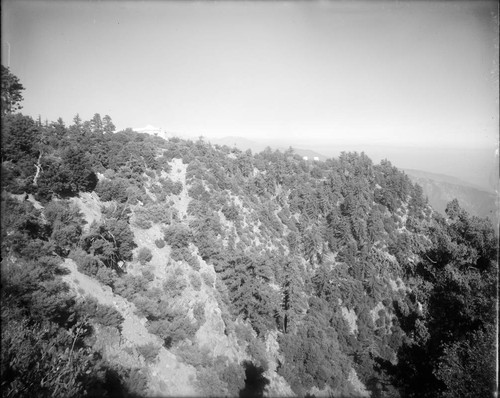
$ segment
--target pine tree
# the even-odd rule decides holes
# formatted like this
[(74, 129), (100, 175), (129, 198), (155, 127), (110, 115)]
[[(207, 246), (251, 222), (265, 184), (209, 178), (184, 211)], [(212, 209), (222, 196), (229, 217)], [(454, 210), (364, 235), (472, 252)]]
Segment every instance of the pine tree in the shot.
[(116, 128), (112, 121), (110, 116), (109, 115), (105, 115), (103, 119), (103, 129), (104, 133), (114, 133), (116, 129)]
[(302, 314), (305, 309), (307, 304), (302, 296), (304, 288), (302, 280), (297, 257), (293, 257), (287, 261), (284, 267), (283, 274), (282, 291), (283, 329), (284, 333), (295, 333)]
[(10, 72), (9, 68), (2, 65), (1, 84), (1, 102), (2, 116), (12, 113), (17, 110), (23, 107), (19, 104), (23, 99), (21, 92), (25, 89), (16, 76)]

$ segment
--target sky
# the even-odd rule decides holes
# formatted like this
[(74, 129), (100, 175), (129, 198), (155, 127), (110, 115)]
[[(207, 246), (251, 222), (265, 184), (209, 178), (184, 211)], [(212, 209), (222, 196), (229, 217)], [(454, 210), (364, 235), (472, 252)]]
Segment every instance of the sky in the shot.
[(95, 114), (110, 115), (118, 129), (143, 127), (150, 124), (181, 136), (198, 137), (242, 136), (251, 139), (284, 139), (295, 145), (319, 148), (334, 145), (385, 145), (415, 147), (497, 148), (499, 131), (498, 72), (498, 2), (465, 1), (349, 2), (320, 1), (302, 2), (225, 1), (199, 2), (28, 1), (2, 0), (2, 64), (8, 65), (25, 87), (22, 113), (52, 121), (60, 117), (69, 125), (77, 112), (86, 121)]

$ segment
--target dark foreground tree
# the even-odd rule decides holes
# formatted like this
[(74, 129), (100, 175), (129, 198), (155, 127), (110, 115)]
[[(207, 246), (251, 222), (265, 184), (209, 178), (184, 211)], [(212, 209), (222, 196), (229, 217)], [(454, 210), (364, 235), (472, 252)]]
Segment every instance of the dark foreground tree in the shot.
[(9, 68), (2, 65), (1, 86), (1, 101), (2, 117), (9, 113), (11, 113), (21, 108), (20, 103), (23, 99), (21, 92), (24, 88), (20, 82), (17, 76), (16, 76), (10, 72)]

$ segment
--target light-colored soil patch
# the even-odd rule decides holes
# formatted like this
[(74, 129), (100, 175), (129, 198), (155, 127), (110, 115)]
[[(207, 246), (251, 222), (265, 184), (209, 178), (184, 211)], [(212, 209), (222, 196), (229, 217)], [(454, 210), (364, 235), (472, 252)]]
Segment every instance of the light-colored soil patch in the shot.
[(101, 202), (98, 196), (95, 192), (90, 193), (86, 192), (80, 192), (78, 197), (74, 197), (70, 199), (72, 203), (78, 206), (83, 215), (86, 223), (83, 230), (89, 231), (90, 225), (94, 222), (100, 222), (102, 217), (101, 208)]
[(205, 322), (200, 328), (195, 335), (196, 341), (200, 347), (208, 347), (214, 357), (221, 356), (227, 356), (232, 361), (239, 363), (249, 358), (248, 356), (244, 351), (244, 347), (239, 346), (236, 338), (233, 333), (228, 336), (224, 333), (225, 327), (218, 304), (214, 298), (207, 294), (205, 304)]
[(167, 263), (170, 256), (170, 249), (168, 245), (166, 245), (162, 248), (158, 248), (154, 242), (158, 239), (163, 239), (162, 227), (158, 224), (154, 224), (150, 229), (141, 229), (135, 226), (131, 222), (131, 229), (134, 235), (134, 241), (138, 247), (134, 251), (134, 257), (136, 257), (138, 252), (142, 247), (147, 248), (151, 251), (152, 257), (150, 261), (143, 266), (136, 262), (127, 264), (127, 272), (129, 272), (136, 275), (140, 273), (141, 269), (149, 269), (156, 277), (158, 283), (166, 278), (167, 274)]
[(66, 259), (64, 265), (71, 273), (63, 276), (63, 279), (76, 291), (81, 295), (94, 297), (99, 303), (111, 306), (115, 308), (121, 313), (124, 318), (122, 329), (122, 337), (127, 340), (135, 344), (140, 345), (150, 342), (156, 342), (162, 344), (156, 336), (149, 334), (145, 326), (146, 318), (140, 318), (134, 313), (135, 309), (135, 305), (122, 297), (114, 294), (109, 286), (104, 286), (94, 279), (79, 272), (76, 263), (72, 260)]
[(269, 397), (295, 397), (296, 395), (283, 377), (276, 372), (278, 364), (278, 361), (282, 362), (285, 360), (279, 352), (280, 347), (277, 339), (278, 333), (277, 331), (273, 331), (267, 334), (265, 343), (266, 345), (266, 350), (269, 368), (265, 373), (265, 377), (269, 380), (269, 384), (266, 388), (265, 395)]
[(187, 209), (189, 204), (190, 198), (188, 194), (188, 188), (186, 182), (186, 176), (187, 164), (183, 164), (182, 159), (175, 158), (170, 162), (171, 168), (169, 175), (170, 179), (175, 182), (180, 182), (183, 184), (183, 188), (182, 192), (178, 195), (174, 195), (170, 198), (174, 203), (174, 207), (178, 210), (179, 216), (181, 220), (187, 217)]
[(385, 309), (385, 308), (382, 302), (378, 302), (376, 306), (371, 310), (370, 309), (370, 314), (374, 324), (380, 317), (378, 313), (380, 310)]
[(330, 398), (335, 397), (334, 391), (330, 388), (331, 387), (327, 385), (322, 389), (317, 388), (319, 387), (313, 386), (308, 393), (316, 397), (326, 398)]
[(395, 291), (401, 290), (404, 291), (406, 290), (406, 287), (403, 281), (399, 276), (396, 280), (390, 278), (389, 277), (388, 282), (392, 290)]
[(33, 194), (28, 195), (25, 193), (20, 194), (16, 194), (6, 193), (10, 197), (15, 199), (20, 202), (24, 202), (25, 200), (31, 202), (35, 208), (39, 210), (44, 208), (44, 206), (38, 201), (34, 198)]
[(151, 387), (154, 396), (186, 396), (188, 397), (199, 396), (199, 392), (194, 388), (193, 384), (196, 377), (196, 371), (194, 367), (185, 364), (178, 361), (175, 355), (166, 349), (162, 348), (155, 363), (150, 368), (152, 378)]
[(342, 314), (344, 318), (348, 324), (350, 331), (351, 335), (357, 333), (358, 329), (357, 324), (357, 316), (354, 310), (355, 309), (348, 310), (347, 307), (343, 306), (341, 308)]
[(370, 397), (370, 393), (363, 384), (360, 380), (356, 372), (353, 368), (351, 368), (348, 379), (354, 390), (356, 395), (356, 397)]
[(45, 207), (41, 205), (41, 203), (34, 198), (33, 194), (29, 194), (28, 197), (28, 201), (29, 201), (33, 204), (35, 208), (39, 210)]
[[(107, 359), (125, 366), (133, 366), (144, 365), (142, 360), (137, 359), (123, 352), (123, 348), (139, 346), (152, 342), (158, 345), (162, 344), (161, 340), (156, 336), (148, 332), (145, 325), (147, 319), (138, 317), (134, 312), (135, 306), (122, 297), (114, 294), (109, 287), (102, 286), (99, 282), (79, 272), (74, 261), (67, 259), (63, 265), (71, 272), (62, 277), (78, 295), (94, 297), (99, 303), (112, 306), (118, 310), (124, 318), (122, 326), (121, 339), (111, 338), (103, 339), (101, 334), (101, 342), (105, 340), (106, 344), (102, 344), (103, 353)], [(195, 379), (196, 372), (194, 368), (178, 361), (174, 354), (161, 347), (156, 363), (149, 366), (151, 396), (197, 396), (196, 392), (191, 381)]]

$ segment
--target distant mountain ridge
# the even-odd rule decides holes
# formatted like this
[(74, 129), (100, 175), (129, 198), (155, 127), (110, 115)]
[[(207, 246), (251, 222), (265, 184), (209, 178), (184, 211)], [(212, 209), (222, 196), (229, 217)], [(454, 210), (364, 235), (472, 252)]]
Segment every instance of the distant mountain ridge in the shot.
[(483, 218), (487, 217), (492, 221), (494, 225), (498, 225), (499, 216), (497, 195), (454, 177), (448, 176), (442, 174), (432, 173), (416, 170), (406, 169), (405, 172), (413, 183), (419, 184), (422, 188), (424, 193), (427, 197), (431, 206), (436, 210), (444, 214), (447, 204), (452, 200), (456, 198), (462, 207), (467, 210), (470, 214)]
[(492, 193), (487, 191), (484, 187), (465, 181), (456, 177), (451, 176), (443, 174), (413, 169), (408, 169), (404, 168), (401, 170), (410, 176), (416, 178), (420, 178), (431, 179), (437, 182), (447, 183), (466, 187), (470, 187), (479, 191), (487, 193)]
[[(269, 147), (274, 150), (279, 150), (283, 152), (289, 149), (289, 147), (285, 147), (274, 143), (266, 143), (253, 141), (242, 137), (233, 136), (229, 136), (218, 139), (210, 138), (209, 137), (208, 141), (215, 145), (219, 145), (223, 146), (234, 147), (244, 151), (250, 149), (253, 153), (257, 153), (262, 151)], [(311, 160), (317, 157), (321, 161), (325, 161), (328, 157), (315, 151), (307, 149), (296, 148), (292, 146), (293, 151), (302, 157), (307, 156)]]

